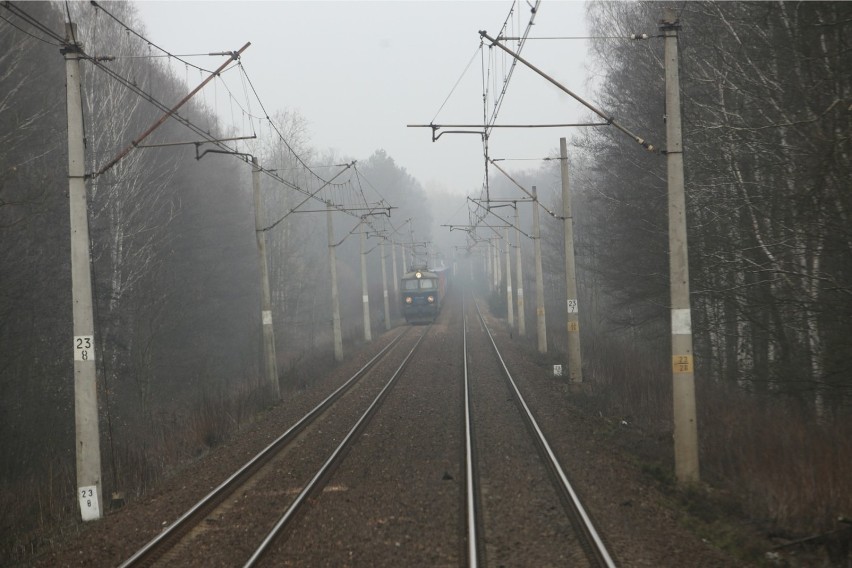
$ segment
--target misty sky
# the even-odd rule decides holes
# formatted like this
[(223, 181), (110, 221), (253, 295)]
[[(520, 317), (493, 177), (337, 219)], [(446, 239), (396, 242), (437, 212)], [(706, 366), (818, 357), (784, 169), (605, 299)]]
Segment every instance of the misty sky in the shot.
[[(268, 112), (288, 109), (298, 111), (308, 122), (312, 146), (320, 150), (335, 149), (341, 156), (364, 160), (381, 147), (429, 189), (436, 188), (466, 194), (479, 193), (484, 173), (480, 137), (448, 134), (433, 144), (429, 128), (407, 128), (406, 124), (449, 123), (483, 123), (482, 74), (478, 29), (496, 35), (513, 5), (507, 0), (466, 2), (266, 1), (146, 1), (136, 2), (149, 39), (175, 54), (236, 50), (250, 40), (252, 44), (241, 59)], [(584, 107), (520, 64), (510, 83), (497, 124), (530, 124), (574, 122), (589, 116)], [(523, 56), (577, 93), (595, 101), (586, 81), (585, 40), (528, 40)], [(568, 129), (496, 130), (490, 141), (492, 158), (543, 158), (558, 148), (558, 137), (572, 135)], [(543, 1), (530, 37), (586, 36), (583, 1)], [(523, 5), (515, 29), (524, 27), (530, 16), (529, 5)], [(212, 69), (223, 59), (210, 57), (191, 60)], [(472, 64), (440, 113), (439, 109), (472, 58)], [(535, 162), (517, 162), (507, 167), (530, 168)], [(187, 71), (187, 77), (194, 85), (200, 78)]]

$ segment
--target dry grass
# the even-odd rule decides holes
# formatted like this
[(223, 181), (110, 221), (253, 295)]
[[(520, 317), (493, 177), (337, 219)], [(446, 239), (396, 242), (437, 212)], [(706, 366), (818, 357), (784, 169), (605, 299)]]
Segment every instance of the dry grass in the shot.
[[(109, 438), (102, 442), (102, 467), (105, 489), (122, 488), (126, 498), (138, 497), (153, 488), (163, 477), (229, 438), (268, 405), (265, 389), (246, 385), (233, 391), (201, 394), (189, 410), (156, 416), (151, 419), (147, 427), (118, 433), (111, 444)], [(63, 535), (78, 530), (80, 521), (75, 499), (76, 492), (74, 455), (69, 452), (53, 454), (34, 448), (32, 459), (41, 461), (44, 466), (5, 485), (0, 494), (0, 566), (19, 562)], [(103, 507), (108, 507), (110, 497), (105, 492)]]
[[(160, 412), (151, 417), (117, 427), (111, 440), (107, 431), (102, 434), (102, 471), (105, 491), (122, 490), (126, 499), (134, 499), (153, 489), (166, 476), (225, 441), (267, 409), (272, 398), (268, 387), (246, 380), (234, 389), (200, 392), (192, 403), (173, 404), (173, 410)], [(49, 544), (54, 539), (79, 530), (80, 522), (75, 500), (76, 488), (75, 456), (72, 449), (51, 450), (46, 448), (25, 447), (29, 455), (17, 458), (37, 465), (28, 472), (8, 481), (0, 491), (0, 565), (4, 566), (18, 562)], [(280, 368), (282, 391), (303, 389), (334, 366), (333, 356), (327, 350), (319, 349), (308, 354), (290, 355), (290, 363)], [(104, 506), (109, 506), (110, 496), (104, 493)]]
[[(697, 381), (697, 398), (702, 479), (732, 495), (739, 505), (738, 509), (753, 522), (767, 530), (801, 536), (825, 533), (839, 528), (838, 517), (852, 518), (852, 421), (848, 415), (820, 422), (806, 406), (785, 396), (752, 396), (733, 385), (716, 382), (699, 374)], [(661, 448), (655, 456), (664, 458), (663, 465), (673, 469), (670, 452), (672, 428), (671, 372), (665, 364), (667, 352), (655, 359), (645, 350), (634, 349), (611, 336), (597, 336), (586, 334), (583, 346), (585, 380), (593, 385), (593, 393), (584, 403), (602, 416), (628, 423), (632, 429)], [(553, 330), (554, 342), (559, 345), (559, 330)]]
[(718, 384), (700, 389), (702, 450), (703, 468), (716, 479), (731, 486), (743, 500), (745, 510), (754, 518), (801, 533), (819, 533), (835, 529), (838, 516), (852, 517), (852, 426), (848, 419), (821, 423), (794, 401), (748, 396), (732, 387)]

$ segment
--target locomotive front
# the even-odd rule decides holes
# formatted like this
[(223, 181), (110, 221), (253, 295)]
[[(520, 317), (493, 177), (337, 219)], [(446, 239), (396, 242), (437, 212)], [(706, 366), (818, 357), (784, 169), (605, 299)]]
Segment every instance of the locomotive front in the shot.
[(402, 279), (402, 309), (406, 322), (410, 323), (421, 322), (434, 322), (440, 310), (441, 299), (440, 294), (439, 275), (421, 268), (405, 274)]

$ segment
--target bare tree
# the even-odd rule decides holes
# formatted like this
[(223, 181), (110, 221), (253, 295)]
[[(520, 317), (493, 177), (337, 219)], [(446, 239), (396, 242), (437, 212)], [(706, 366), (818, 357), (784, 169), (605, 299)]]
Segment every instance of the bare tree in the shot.
[[(797, 393), (809, 398), (818, 415), (826, 412), (827, 396), (835, 406), (848, 398), (848, 387), (838, 383), (848, 367), (834, 353), (849, 351), (838, 342), (849, 333), (852, 285), (849, 275), (850, 229), (847, 221), (851, 198), (843, 188), (850, 175), (848, 131), (849, 119), (842, 102), (852, 79), (844, 38), (848, 34), (850, 8), (842, 3), (749, 3), (697, 2), (684, 5), (681, 14), (683, 57), (681, 67), (684, 113), (693, 294), (699, 350), (717, 376), (738, 382), (743, 388)], [(606, 132), (583, 142), (603, 166), (597, 172), (597, 215), (607, 220), (607, 231), (623, 234), (625, 246), (611, 251), (605, 282), (612, 295), (635, 308), (646, 301), (664, 306), (664, 282), (658, 279), (663, 259), (660, 164), (632, 154)], [(652, 43), (598, 42), (604, 73), (604, 106), (639, 123), (655, 136), (660, 132), (659, 91), (652, 87), (661, 73), (660, 47)], [(601, 31), (644, 29), (655, 24), (662, 6), (656, 3), (623, 4), (599, 3), (592, 7), (592, 22)], [(636, 274), (648, 277), (637, 283)]]

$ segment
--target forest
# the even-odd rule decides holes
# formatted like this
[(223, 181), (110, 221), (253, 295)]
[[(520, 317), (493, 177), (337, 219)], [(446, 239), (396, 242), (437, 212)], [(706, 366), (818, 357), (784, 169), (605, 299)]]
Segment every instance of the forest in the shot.
[[(841, 517), (852, 518), (852, 358), (852, 163), (849, 156), (852, 127), (852, 5), (842, 2), (693, 2), (677, 3), (689, 253), (702, 479), (726, 491), (748, 518), (798, 534), (833, 531)], [(181, 464), (211, 449), (275, 402), (262, 376), (259, 273), (250, 163), (238, 156), (199, 153), (192, 145), (137, 149), (108, 172), (88, 181), (88, 192), (104, 486), (121, 501), (142, 495)], [(15, 557), (41, 547), (45, 529), (79, 523), (75, 502), (73, 362), (69, 342), (72, 333), (64, 60), (59, 45), (6, 11), (0, 21), (0, 407), (1, 556)], [(596, 414), (625, 423), (649, 439), (670, 440), (672, 418), (665, 155), (647, 152), (612, 128), (561, 133), (568, 137), (585, 379), (592, 389), (577, 399)], [(307, 387), (313, 374), (333, 364), (326, 214), (291, 214), (307, 197), (290, 187), (315, 188), (345, 169), (318, 197), (338, 203), (387, 203), (395, 208), (390, 220), (377, 215), (372, 228), (410, 238), (406, 219), (415, 218), (414, 241), (441, 240), (433, 225), (471, 221), (448, 196), (431, 194), (380, 147), (366, 159), (313, 147), (307, 121), (295, 109), (270, 109), (277, 136), (246, 145), (274, 175), (261, 177), (267, 247), (281, 391)], [(666, 148), (660, 2), (589, 2), (590, 54), (591, 100), (659, 147)], [(27, 2), (25, 12), (59, 34), (69, 16), (79, 21), (80, 41), (89, 53), (116, 55), (109, 67), (158, 100), (175, 101), (193, 87), (157, 59), (141, 57), (151, 48), (103, 14), (91, 19), (89, 3)], [(94, 171), (162, 113), (90, 61), (82, 69), (84, 102), (87, 171)], [(333, 229), (341, 292), (344, 349), (348, 352), (362, 342), (358, 217), (335, 211)], [(543, 238), (549, 362), (561, 361), (566, 336), (562, 221), (544, 214)], [(556, 160), (511, 175), (525, 187), (537, 186), (543, 206), (560, 210), (560, 174)], [(222, 137), (231, 136), (203, 100), (192, 100), (179, 115)], [(534, 330), (532, 241), (522, 239), (527, 330)], [(185, 126), (173, 119), (158, 130), (150, 145), (190, 138)], [(375, 278), (369, 291), (373, 330), (384, 330), (381, 283)], [(104, 4), (125, 25), (144, 31), (131, 2)], [(493, 171), (491, 196), (519, 195), (513, 183)], [(368, 238), (370, 274), (379, 274), (378, 238)], [(492, 311), (506, 314), (505, 282), (491, 297)], [(304, 162), (334, 165), (319, 178)], [(520, 213), (522, 230), (530, 231), (530, 207)], [(659, 478), (671, 481), (669, 455)]]
[[(102, 461), (105, 486), (122, 501), (143, 493), (167, 472), (222, 441), (276, 400), (262, 378), (259, 275), (250, 161), (214, 152), (201, 156), (193, 145), (155, 147), (175, 141), (193, 140), (191, 131), (172, 119), (112, 169), (87, 181), (92, 267)], [(0, 447), (6, 457), (0, 464), (3, 548), (27, 549), (36, 530), (78, 517), (73, 498), (75, 484), (73, 359), (69, 356), (72, 331), (65, 84), (65, 65), (58, 42), (33, 31), (23, 19), (5, 10), (0, 25), (0, 358)], [(311, 147), (303, 116), (293, 109), (275, 109), (271, 120), (280, 137), (264, 137), (250, 149), (265, 169), (282, 173), (260, 176), (280, 380), (285, 389), (303, 388), (310, 376), (332, 363), (329, 258), (325, 213), (289, 214), (307, 199), (292, 186), (318, 191), (321, 184), (303, 163), (341, 165), (320, 171), (326, 181), (343, 172), (303, 209), (322, 209), (326, 200), (341, 207), (382, 203), (393, 207), (393, 220), (378, 214), (368, 219), (368, 271), (380, 275), (378, 231), (397, 240), (429, 241), (432, 221), (422, 186), (382, 149), (358, 160)], [(157, 59), (144, 57), (151, 48), (124, 29), (145, 30), (130, 2), (103, 4), (116, 21), (83, 2), (69, 4), (86, 53), (111, 55), (110, 70), (160, 101), (178, 101), (193, 87)], [(82, 78), (83, 108), (86, 138), (86, 172), (95, 172), (163, 113), (92, 62), (85, 62)], [(333, 213), (338, 278), (343, 282), (340, 305), (345, 350), (363, 342), (359, 241), (363, 209), (355, 214)], [(61, 34), (68, 16), (65, 3), (31, 2), (21, 8), (51, 30)], [(179, 116), (225, 138), (242, 134), (225, 131), (200, 97), (181, 108)], [(381, 281), (370, 280), (372, 328), (384, 331)], [(394, 251), (402, 271), (402, 249)], [(412, 227), (399, 220), (417, 217)]]
[[(666, 5), (677, 9), (691, 300), (702, 480), (729, 494), (732, 508), (769, 532), (790, 535), (848, 535), (852, 489), (847, 465), (852, 459), (852, 259), (852, 166), (849, 159), (852, 124), (852, 5), (841, 2), (591, 2), (586, 14), (591, 41), (589, 72), (595, 105), (663, 151), (649, 152), (613, 127), (567, 133), (584, 377), (592, 393), (576, 398), (592, 412), (635, 430), (644, 442), (655, 440), (669, 446), (672, 434), (672, 397), (664, 67), (660, 25)], [(562, 221), (542, 212), (548, 362), (563, 363), (567, 345)], [(501, 198), (521, 195), (513, 183), (537, 187), (542, 206), (561, 212), (561, 180), (555, 139), (552, 156), (537, 167), (512, 173), (513, 182), (495, 171), (490, 194)], [(527, 329), (534, 320), (532, 243), (522, 238)], [(672, 454), (642, 453), (652, 475), (671, 485)], [(491, 293), (493, 310), (506, 314), (505, 281)], [(530, 230), (529, 207), (522, 207), (521, 228)], [(724, 536), (733, 545), (739, 537), (729, 534)]]
[[(850, 109), (849, 7), (843, 3), (719, 3), (688, 3), (683, 7), (680, 40), (686, 171), (688, 190), (693, 311), (698, 314), (698, 349), (710, 375), (756, 393), (786, 393), (810, 404), (819, 416), (831, 416), (850, 404), (852, 356), (847, 338), (852, 330), (850, 255), (852, 240), (849, 149)], [(623, 323), (644, 322), (665, 305), (665, 259), (650, 255), (666, 245), (659, 168), (648, 167), (650, 158), (636, 153), (625, 154), (611, 132), (581, 142), (583, 150), (594, 153), (594, 214), (608, 218), (608, 224), (592, 223), (595, 229), (629, 245), (600, 250), (596, 260), (606, 274), (611, 295), (621, 300)], [(596, 49), (605, 77), (599, 100), (616, 115), (626, 117), (656, 140), (664, 140), (660, 81), (636, 81), (636, 76), (660, 73), (660, 52), (644, 45), (600, 42)], [(597, 32), (627, 32), (638, 25), (647, 30), (660, 15), (656, 5), (621, 5), (596, 3), (590, 23)]]
[[(849, 526), (852, 488), (846, 465), (852, 458), (852, 249), (852, 170), (850, 136), (852, 129), (852, 5), (842, 2), (688, 2), (669, 4), (677, 9), (689, 258), (702, 478), (730, 491), (737, 508), (756, 523), (810, 535)], [(648, 432), (666, 436), (671, 432), (671, 390), (666, 158), (646, 151), (611, 127), (574, 135), (571, 140), (577, 262), (580, 291), (584, 360), (591, 368), (600, 407)], [(665, 148), (663, 46), (659, 36), (665, 2), (593, 2), (588, 7), (588, 27), (593, 40), (594, 100), (636, 133)], [(561, 226), (550, 222), (550, 250), (560, 250)], [(644, 33), (649, 40), (615, 41), (608, 38)]]

